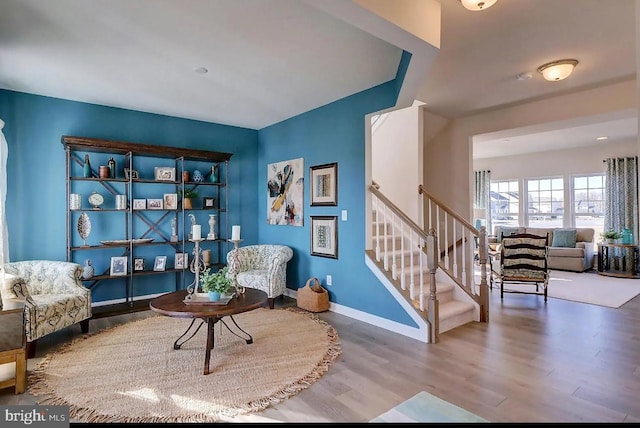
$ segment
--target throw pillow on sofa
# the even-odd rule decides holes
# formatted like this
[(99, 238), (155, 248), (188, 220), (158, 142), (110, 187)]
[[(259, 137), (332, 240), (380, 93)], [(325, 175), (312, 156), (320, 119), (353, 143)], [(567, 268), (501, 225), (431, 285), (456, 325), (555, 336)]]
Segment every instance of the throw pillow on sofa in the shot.
[(509, 236), (513, 234), (519, 234), (520, 232), (520, 228), (518, 227), (499, 227), (498, 230), (497, 239), (498, 243), (500, 243), (502, 239), (502, 237), (507, 236)]
[(553, 235), (552, 247), (563, 247), (574, 248), (576, 247), (577, 229), (555, 229)]

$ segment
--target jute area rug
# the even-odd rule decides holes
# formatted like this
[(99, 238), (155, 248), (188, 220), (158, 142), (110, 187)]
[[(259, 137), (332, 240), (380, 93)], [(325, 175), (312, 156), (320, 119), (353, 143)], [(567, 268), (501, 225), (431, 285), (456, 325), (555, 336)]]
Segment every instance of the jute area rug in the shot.
[[(42, 404), (69, 406), (71, 418), (79, 422), (216, 422), (223, 416), (234, 416), (262, 410), (309, 387), (325, 373), (341, 352), (338, 335), (334, 328), (313, 314), (293, 308), (273, 309), (261, 308), (233, 316), (241, 328), (253, 336), (253, 343), (249, 344), (232, 334), (219, 321), (215, 326), (215, 346), (211, 354), (210, 375), (203, 375), (206, 338), (206, 325), (178, 350), (173, 350), (173, 343), (187, 328), (191, 320), (167, 317), (158, 315), (80, 337), (44, 358), (29, 375), (28, 390)], [(233, 328), (230, 318), (224, 320)]]

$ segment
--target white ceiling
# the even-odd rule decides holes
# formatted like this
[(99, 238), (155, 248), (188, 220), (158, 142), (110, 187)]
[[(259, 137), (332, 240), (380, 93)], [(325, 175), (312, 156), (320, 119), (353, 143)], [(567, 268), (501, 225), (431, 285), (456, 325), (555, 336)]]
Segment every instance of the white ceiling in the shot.
[[(183, 0), (0, 0), (0, 88), (161, 114), (258, 129), (395, 78), (402, 49), (411, 50), (392, 36), (395, 24), (373, 20), (357, 3), (382, 3), (387, 0)], [(441, 47), (429, 65), (424, 67), (414, 98), (426, 103), (429, 110), (451, 118), (636, 77), (635, 30), (635, 0), (499, 0), (493, 7), (477, 13), (464, 9), (458, 0), (441, 0)], [(588, 134), (619, 133), (614, 138), (637, 138), (637, 118), (602, 118), (603, 128), (596, 124), (573, 126), (558, 133), (542, 129), (543, 135), (522, 137), (552, 147), (589, 141)], [(570, 79), (553, 83), (544, 81), (535, 70), (542, 63), (567, 57), (581, 61)], [(507, 150), (503, 135), (481, 137), (476, 156), (516, 149), (520, 137), (510, 134)], [(414, 0), (393, 0), (394, 7), (405, 9), (420, 4)], [(530, 72), (533, 78), (519, 81), (515, 75)], [(192, 70), (205, 66), (210, 72), (200, 75)]]

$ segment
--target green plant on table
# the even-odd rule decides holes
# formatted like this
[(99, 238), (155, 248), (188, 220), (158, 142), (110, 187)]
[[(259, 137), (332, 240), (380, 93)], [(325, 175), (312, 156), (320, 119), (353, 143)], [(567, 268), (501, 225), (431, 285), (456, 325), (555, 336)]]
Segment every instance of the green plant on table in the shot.
[(200, 285), (204, 293), (205, 292), (218, 292), (223, 294), (230, 290), (233, 285), (233, 281), (228, 275), (228, 267), (225, 267), (213, 273), (209, 267), (200, 274)]
[(605, 239), (620, 239), (622, 235), (620, 232), (614, 230), (614, 229), (610, 229), (601, 233), (601, 237)]

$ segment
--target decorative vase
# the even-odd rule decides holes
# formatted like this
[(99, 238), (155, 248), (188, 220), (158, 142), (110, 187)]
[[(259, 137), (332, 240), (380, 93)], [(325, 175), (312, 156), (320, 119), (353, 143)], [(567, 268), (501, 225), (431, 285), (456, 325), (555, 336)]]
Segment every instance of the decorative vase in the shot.
[(85, 155), (83, 170), (83, 173), (84, 177), (90, 178), (92, 175), (91, 167), (88, 153), (87, 155)]
[(210, 302), (211, 301), (219, 301), (222, 294), (216, 291), (211, 291), (209, 292), (208, 293)]
[(215, 183), (219, 182), (218, 181), (218, 175), (217, 171), (218, 171), (217, 165), (212, 165), (211, 170), (210, 178), (210, 182)]
[(193, 171), (192, 180), (195, 182), (201, 182), (205, 179), (204, 178), (203, 174), (197, 169)]
[(93, 277), (95, 273), (95, 270), (90, 259), (87, 259), (84, 266), (82, 276), (83, 279), (89, 279)]
[(78, 220), (77, 229), (80, 236), (83, 240), (83, 246), (87, 246), (86, 241), (91, 231), (91, 223), (87, 213), (83, 212), (80, 216)]
[(633, 235), (630, 229), (626, 228), (622, 230), (621, 237), (621, 243), (624, 244), (633, 244)]
[(207, 236), (207, 240), (215, 240), (216, 238), (215, 230), (216, 220), (216, 215), (214, 214), (210, 214), (209, 216), (209, 220), (208, 222), (210, 230)]
[(192, 204), (192, 199), (190, 198), (183, 198), (183, 208), (186, 209), (192, 209), (193, 205)]
[(116, 178), (116, 163), (114, 158), (112, 157), (111, 157), (108, 162), (109, 174), (110, 178)]

